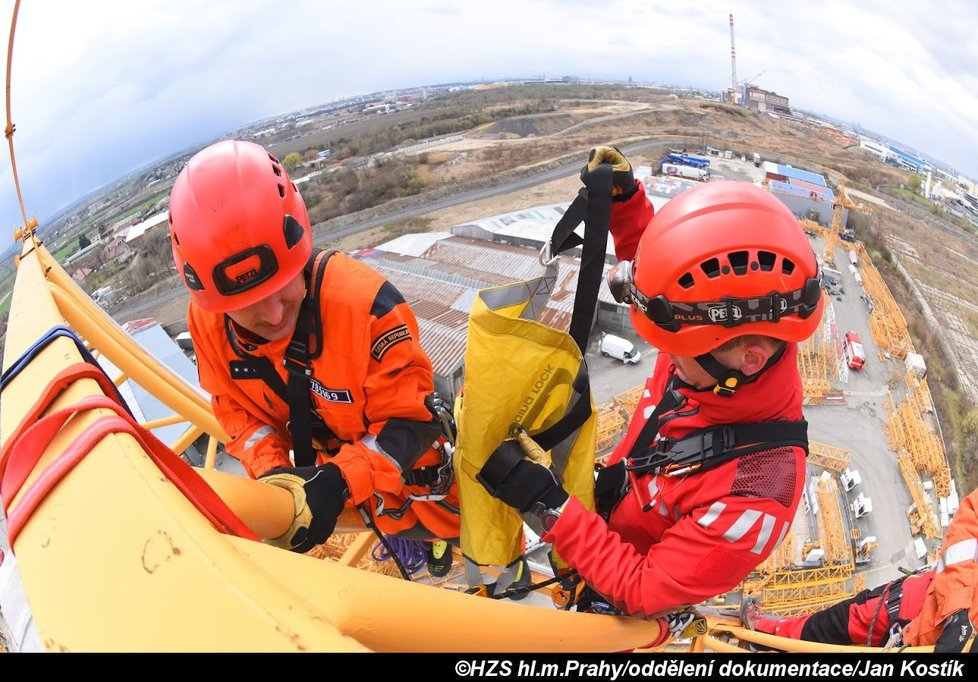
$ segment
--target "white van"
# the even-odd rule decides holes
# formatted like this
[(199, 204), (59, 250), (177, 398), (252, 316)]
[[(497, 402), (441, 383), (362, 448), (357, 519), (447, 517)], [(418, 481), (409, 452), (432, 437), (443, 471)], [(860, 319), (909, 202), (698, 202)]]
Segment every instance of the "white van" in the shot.
[(599, 350), (603, 356), (609, 356), (620, 360), (625, 364), (637, 364), (641, 359), (641, 354), (629, 340), (620, 337), (602, 332), (599, 342)]

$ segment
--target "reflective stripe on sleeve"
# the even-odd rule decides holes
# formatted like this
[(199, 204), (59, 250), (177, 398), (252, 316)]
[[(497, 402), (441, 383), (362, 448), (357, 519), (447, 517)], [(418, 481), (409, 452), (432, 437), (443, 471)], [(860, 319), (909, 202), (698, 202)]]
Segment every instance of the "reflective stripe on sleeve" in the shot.
[(760, 511), (749, 509), (742, 512), (740, 516), (734, 524), (724, 533), (723, 538), (733, 543), (740, 539), (753, 527), (757, 520), (761, 515)]
[(709, 509), (697, 522), (702, 528), (708, 528), (716, 520), (726, 507), (726, 504), (718, 501), (713, 503)]
[(936, 568), (937, 572), (941, 572), (948, 566), (967, 561), (978, 561), (978, 539), (974, 538), (970, 538), (958, 542), (950, 546), (945, 550), (940, 559)]
[(261, 440), (266, 437), (274, 434), (275, 430), (267, 424), (256, 429), (247, 440), (243, 446), (246, 450), (255, 446)]

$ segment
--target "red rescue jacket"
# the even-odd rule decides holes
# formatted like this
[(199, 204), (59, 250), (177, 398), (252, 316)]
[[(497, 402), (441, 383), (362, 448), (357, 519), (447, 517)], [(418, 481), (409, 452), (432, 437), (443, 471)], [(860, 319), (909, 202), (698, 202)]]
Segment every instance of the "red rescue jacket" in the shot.
[[(544, 539), (555, 543), (557, 551), (592, 587), (626, 613), (645, 617), (686, 604), (694, 604), (732, 589), (775, 549), (789, 531), (805, 481), (805, 451), (796, 447), (783, 447), (745, 455), (702, 473), (673, 478), (651, 474), (642, 475), (612, 511), (608, 521), (571, 498), (558, 521)], [(677, 439), (696, 429), (714, 425), (802, 419), (802, 387), (797, 365), (797, 344), (789, 344), (782, 358), (753, 382), (740, 387), (734, 396), (727, 398), (690, 388), (680, 388), (686, 404), (661, 416), (659, 435)], [(647, 199), (641, 190), (630, 201), (613, 205), (611, 228), (619, 258), (632, 259), (639, 237), (653, 214)], [(627, 455), (675, 371), (668, 355), (660, 354), (654, 371), (639, 402), (626, 435), (609, 460), (610, 465)]]

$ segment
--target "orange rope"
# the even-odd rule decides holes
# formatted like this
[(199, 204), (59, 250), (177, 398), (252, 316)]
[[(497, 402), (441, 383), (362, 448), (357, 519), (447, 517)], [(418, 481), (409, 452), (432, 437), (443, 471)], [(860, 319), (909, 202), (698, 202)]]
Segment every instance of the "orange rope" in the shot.
[(17, 168), (13, 142), (13, 135), (16, 127), (12, 121), (11, 102), (11, 82), (13, 51), (14, 39), (20, 0), (15, 0), (9, 36), (6, 73), (6, 117), (5, 136), (8, 143), (12, 172), (20, 210), (22, 215), (24, 229), (20, 236), (26, 240), (28, 235), (36, 242), (33, 229), (37, 224), (29, 225), (22, 195)]

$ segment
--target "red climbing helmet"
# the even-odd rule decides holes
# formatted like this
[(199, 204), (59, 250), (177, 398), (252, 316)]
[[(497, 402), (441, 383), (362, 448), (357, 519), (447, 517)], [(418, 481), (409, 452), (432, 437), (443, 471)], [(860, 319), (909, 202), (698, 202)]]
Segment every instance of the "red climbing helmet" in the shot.
[(787, 341), (800, 341), (811, 335), (818, 326), (822, 310), (820, 273), (815, 254), (797, 219), (785, 205), (762, 188), (744, 182), (722, 181), (687, 190), (668, 202), (651, 220), (640, 241), (626, 292), (634, 328), (650, 343), (666, 353), (689, 357), (703, 355), (735, 337), (751, 334), (764, 335)]
[(222, 141), (204, 149), (191, 158), (176, 180), (170, 195), (169, 223), (172, 249), (178, 272), (190, 291), (192, 300), (203, 309), (220, 313), (238, 310), (264, 299), (287, 285), (303, 270), (311, 253), (312, 241), (309, 218), (302, 198), (279, 161), (259, 145), (242, 141)]

